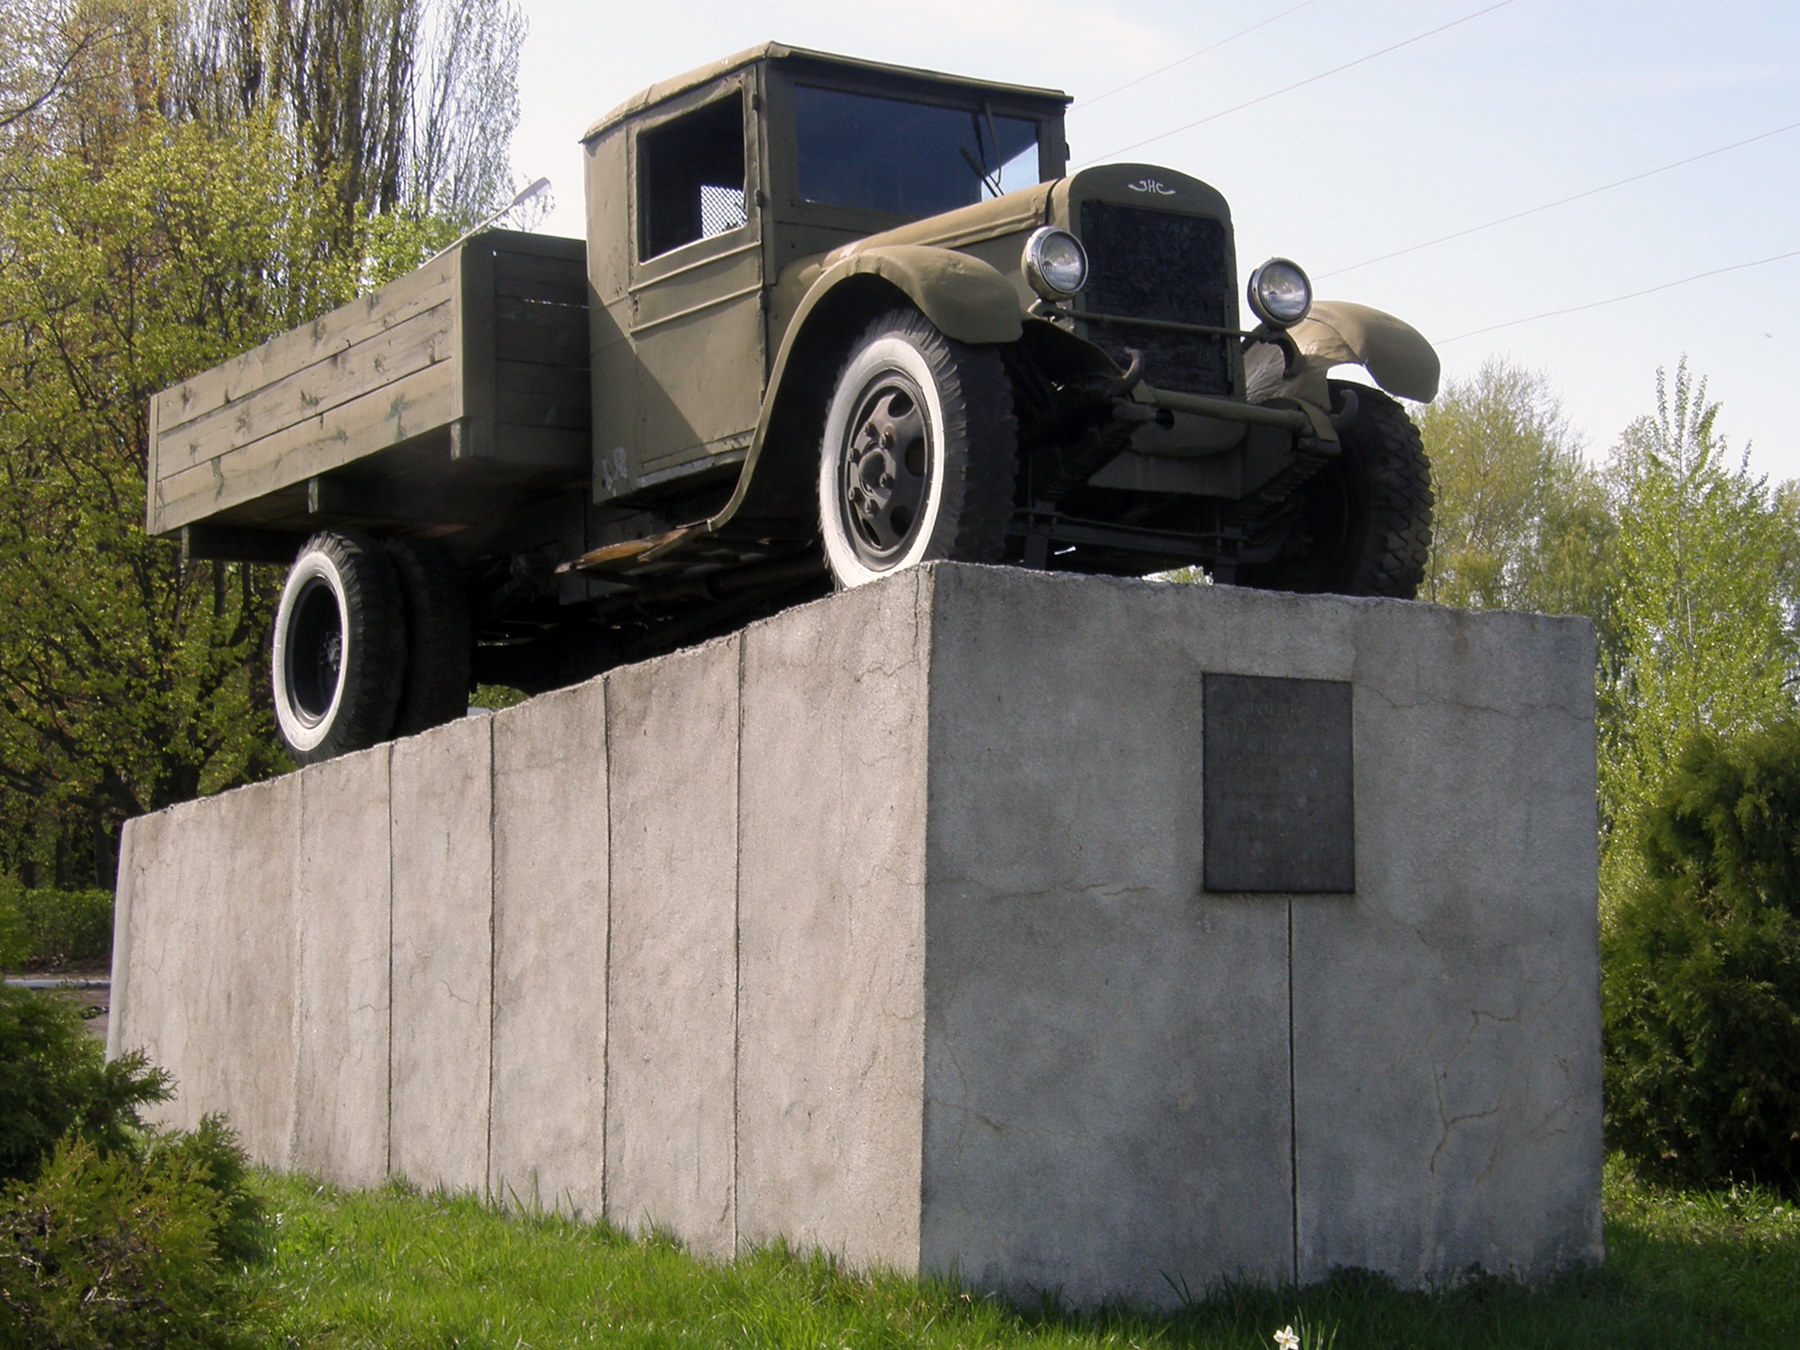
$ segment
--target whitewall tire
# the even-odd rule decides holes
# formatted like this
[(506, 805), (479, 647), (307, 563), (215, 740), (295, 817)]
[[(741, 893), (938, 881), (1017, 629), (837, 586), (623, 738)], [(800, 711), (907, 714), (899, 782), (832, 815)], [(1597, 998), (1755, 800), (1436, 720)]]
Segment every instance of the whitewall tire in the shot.
[(1004, 547), (1016, 472), (1017, 440), (1010, 385), (997, 352), (950, 341), (916, 310), (902, 309), (883, 315), (863, 333), (838, 375), (827, 413), (821, 448), (818, 488), (823, 546), (832, 575), (841, 588), (855, 587), (931, 559), (998, 562)]
[(379, 743), (391, 733), (405, 674), (406, 650), (403, 604), (393, 563), (379, 542), (357, 535), (326, 531), (309, 539), (290, 570), (276, 615), (271, 666), (275, 711), (281, 738), (297, 763), (312, 763)]

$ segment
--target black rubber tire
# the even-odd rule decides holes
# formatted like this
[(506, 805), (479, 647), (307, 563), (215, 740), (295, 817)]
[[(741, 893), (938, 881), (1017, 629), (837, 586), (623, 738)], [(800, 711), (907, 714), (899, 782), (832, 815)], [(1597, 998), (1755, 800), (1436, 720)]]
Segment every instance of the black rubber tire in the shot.
[(826, 416), (819, 475), (821, 533), (830, 570), (839, 589), (855, 587), (911, 565), (934, 560), (993, 562), (1001, 557), (1011, 516), (1017, 471), (1017, 424), (1010, 381), (997, 351), (950, 340), (919, 312), (905, 307), (880, 316), (858, 339), (837, 376)]
[(398, 576), (404, 606), (407, 647), (406, 672), (391, 733), (395, 738), (421, 732), (464, 716), (469, 706), (472, 641), (469, 605), (454, 562), (445, 546), (433, 540), (393, 537), (383, 541)]
[(404, 608), (399, 581), (391, 557), (377, 541), (359, 534), (323, 532), (306, 541), (290, 570), (277, 612), (271, 666), (278, 729), (290, 755), (300, 764), (314, 763), (380, 743), (390, 734), (404, 679), (407, 657)]
[(1433, 494), (1429, 466), (1418, 429), (1396, 401), (1371, 387), (1332, 380), (1329, 385), (1334, 406), (1342, 406), (1347, 392), (1357, 399), (1357, 412), (1340, 430), (1341, 454), (1300, 487), (1299, 537), (1306, 542), (1305, 552), (1239, 570), (1238, 585), (1302, 592), (1414, 599), (1423, 581), (1432, 541)]

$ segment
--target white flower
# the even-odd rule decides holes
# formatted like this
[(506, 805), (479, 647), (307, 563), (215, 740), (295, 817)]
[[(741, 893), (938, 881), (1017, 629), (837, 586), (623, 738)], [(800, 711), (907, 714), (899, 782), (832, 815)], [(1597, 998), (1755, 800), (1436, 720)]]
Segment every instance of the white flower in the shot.
[(1293, 1326), (1289, 1325), (1276, 1332), (1273, 1339), (1278, 1350), (1300, 1350), (1301, 1341)]

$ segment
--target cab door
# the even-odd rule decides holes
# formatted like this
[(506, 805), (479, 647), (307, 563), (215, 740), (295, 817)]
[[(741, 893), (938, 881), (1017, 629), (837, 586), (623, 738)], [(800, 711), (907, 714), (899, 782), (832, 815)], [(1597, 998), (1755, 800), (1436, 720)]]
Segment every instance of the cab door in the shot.
[(604, 499), (736, 466), (745, 455), (758, 418), (765, 372), (759, 152), (756, 128), (756, 71), (754, 66), (670, 102), (631, 124), (626, 148), (631, 200), (627, 303), (619, 308), (626, 339), (597, 360), (596, 387), (615, 391), (612, 401), (596, 399), (596, 498)]

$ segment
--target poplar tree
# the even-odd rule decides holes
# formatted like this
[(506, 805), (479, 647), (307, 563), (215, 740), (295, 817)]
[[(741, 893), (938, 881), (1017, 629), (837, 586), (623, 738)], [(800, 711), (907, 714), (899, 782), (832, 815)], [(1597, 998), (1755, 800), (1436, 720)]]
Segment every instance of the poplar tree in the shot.
[(183, 560), (176, 544), (144, 536), (147, 411), (150, 395), (333, 307), (416, 262), (505, 196), (520, 20), (504, 0), (220, 0), (87, 0), (32, 9), (0, 0), (10, 45), (0, 49), (0, 867), (35, 885), (111, 884), (118, 828), (129, 817), (280, 769), (266, 691), (267, 633), (282, 577), (278, 569)]
[[(1616, 833), (1628, 833), (1667, 783), (1674, 757), (1695, 731), (1724, 737), (1769, 726), (1792, 711), (1795, 661), (1792, 497), (1771, 493), (1765, 480), (1749, 471), (1747, 451), (1734, 461), (1717, 426), (1720, 405), (1706, 401), (1706, 380), (1694, 378), (1683, 359), (1671, 380), (1658, 370), (1655, 414), (1637, 419), (1623, 434), (1607, 471), (1617, 528), (1612, 588), (1621, 660), (1602, 687), (1601, 791), (1603, 815)], [(1631, 850), (1608, 848), (1609, 867), (1626, 866)]]

